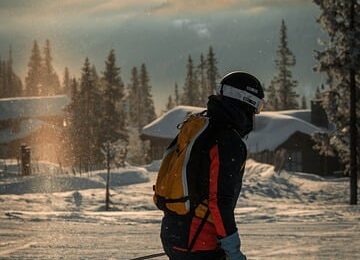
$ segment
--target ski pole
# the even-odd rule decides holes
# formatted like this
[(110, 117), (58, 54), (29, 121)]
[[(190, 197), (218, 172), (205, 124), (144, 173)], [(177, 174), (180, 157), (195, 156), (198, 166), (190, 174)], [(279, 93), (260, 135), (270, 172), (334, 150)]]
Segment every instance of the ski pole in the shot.
[(167, 255), (164, 253), (156, 253), (158, 254), (154, 254), (140, 257), (131, 259), (129, 260), (140, 260), (149, 259), (162, 256)]

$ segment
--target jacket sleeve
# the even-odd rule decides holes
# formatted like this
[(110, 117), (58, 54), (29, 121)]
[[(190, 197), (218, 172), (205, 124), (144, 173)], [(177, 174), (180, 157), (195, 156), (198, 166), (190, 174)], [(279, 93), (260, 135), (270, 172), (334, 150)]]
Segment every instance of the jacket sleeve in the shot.
[(218, 140), (216, 144), (210, 149), (210, 164), (209, 187), (209, 207), (214, 223), (218, 237), (223, 238), (232, 234), (237, 231), (234, 215), (234, 210), (240, 191), (242, 183), (243, 167), (246, 160), (246, 149), (245, 145), (242, 141), (238, 142), (235, 140), (228, 137), (224, 140)]

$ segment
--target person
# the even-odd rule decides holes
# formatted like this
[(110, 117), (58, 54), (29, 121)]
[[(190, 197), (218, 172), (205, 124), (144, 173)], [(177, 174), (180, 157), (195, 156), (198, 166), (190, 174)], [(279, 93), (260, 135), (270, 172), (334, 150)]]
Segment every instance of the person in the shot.
[[(186, 170), (192, 175), (200, 176), (200, 178), (193, 178), (196, 183), (192, 183), (192, 178), (188, 177), (189, 185), (194, 185), (206, 199), (203, 206), (207, 208), (209, 212), (202, 222), (193, 211), (186, 215), (181, 215), (165, 213), (162, 222), (160, 235), (164, 251), (171, 260), (216, 260), (220, 259), (243, 260), (247, 258), (241, 250), (241, 243), (234, 215), (234, 210), (240, 193), (247, 154), (246, 146), (242, 139), (246, 137), (253, 129), (254, 115), (260, 113), (263, 106), (264, 92), (258, 78), (248, 73), (239, 71), (235, 71), (223, 76), (215, 95), (211, 95), (208, 100), (206, 115), (209, 119), (209, 126), (197, 139), (192, 148)], [(195, 241), (191, 238), (197, 237)]]

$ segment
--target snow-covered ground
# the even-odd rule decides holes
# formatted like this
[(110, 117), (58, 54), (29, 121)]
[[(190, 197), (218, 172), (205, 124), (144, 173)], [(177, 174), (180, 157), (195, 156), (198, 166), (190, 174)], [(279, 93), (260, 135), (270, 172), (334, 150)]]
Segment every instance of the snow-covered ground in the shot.
[[(108, 212), (104, 211), (106, 171), (98, 171), (77, 176), (60, 174), (56, 166), (43, 164), (36, 175), (18, 178), (15, 164), (9, 165), (6, 173), (0, 173), (0, 259), (128, 259), (162, 251), (159, 239), (159, 229), (162, 215), (152, 203), (152, 188), (160, 162), (142, 167), (129, 167), (113, 170), (111, 178), (111, 192), (112, 210)], [(348, 178), (324, 178), (309, 174), (282, 172), (278, 176), (270, 165), (262, 164), (249, 160), (247, 164), (242, 193), (235, 212), (237, 222), (242, 238), (243, 248), (250, 259), (360, 259), (360, 206), (348, 206)]]

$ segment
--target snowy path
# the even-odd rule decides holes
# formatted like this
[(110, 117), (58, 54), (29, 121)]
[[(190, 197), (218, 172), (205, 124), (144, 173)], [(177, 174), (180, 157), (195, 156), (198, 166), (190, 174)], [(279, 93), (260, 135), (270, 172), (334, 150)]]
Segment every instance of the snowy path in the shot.
[[(130, 259), (134, 257), (161, 252), (161, 247), (158, 235), (161, 215), (156, 212), (119, 212), (106, 214), (93, 214), (76, 218), (75, 214), (67, 220), (58, 213), (44, 217), (32, 215), (20, 214), (15, 218), (10, 214), (1, 216), (0, 227), (0, 259)], [(283, 222), (239, 224), (241, 230), (244, 250), (248, 255), (250, 259), (360, 259), (360, 226), (359, 221), (338, 223), (304, 222), (295, 223)]]
[[(111, 200), (113, 211), (104, 212), (104, 177), (102, 172), (95, 172), (88, 176), (79, 177), (47, 174), (40, 176), (21, 177), (0, 175), (0, 259), (129, 259), (162, 251), (159, 235), (161, 212), (155, 209), (152, 199), (152, 185), (155, 181), (156, 173), (144, 168), (119, 169), (112, 176)], [(242, 237), (243, 249), (250, 259), (360, 259), (360, 206), (348, 206), (348, 180), (344, 178), (325, 178), (309, 174), (283, 172), (279, 175), (274, 173), (272, 166), (257, 163), (249, 159), (241, 197), (235, 210), (235, 217)]]

